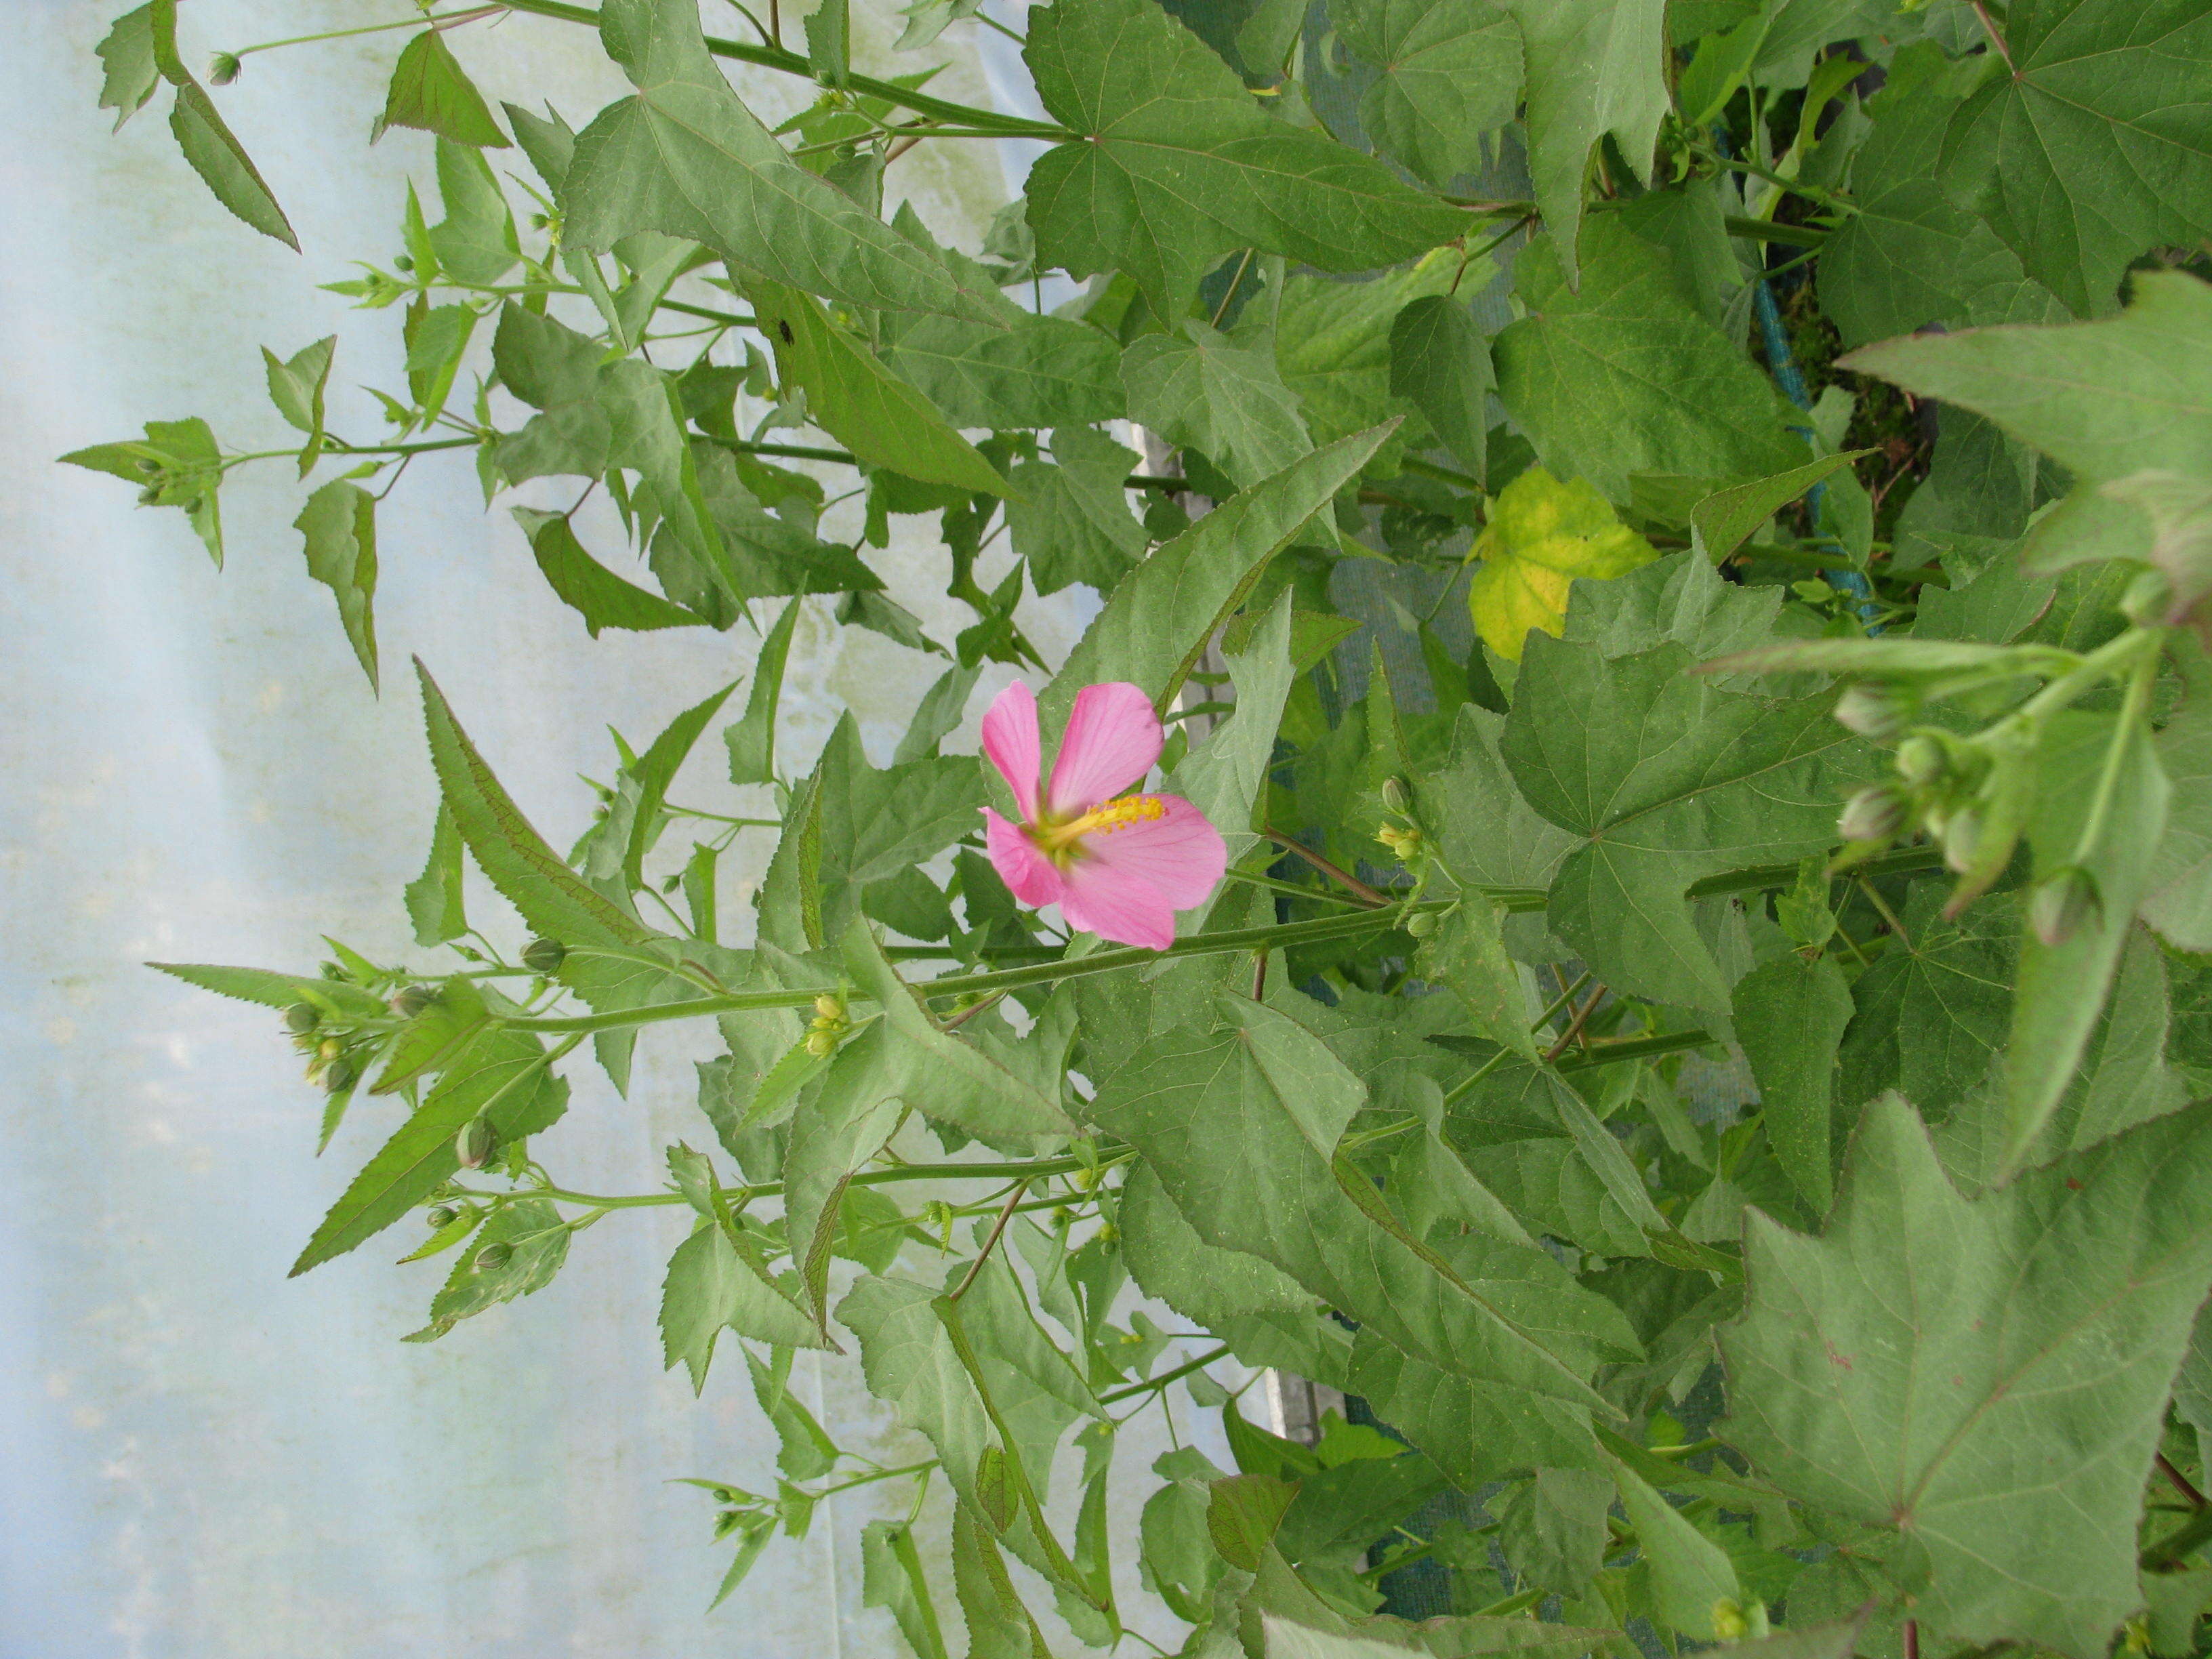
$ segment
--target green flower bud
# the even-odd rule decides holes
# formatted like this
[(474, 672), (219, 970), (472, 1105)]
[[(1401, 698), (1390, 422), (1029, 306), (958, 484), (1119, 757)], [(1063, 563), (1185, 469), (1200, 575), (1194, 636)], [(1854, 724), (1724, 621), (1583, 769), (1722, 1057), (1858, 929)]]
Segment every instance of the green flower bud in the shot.
[(834, 1052), (837, 1045), (838, 1035), (835, 1030), (824, 1029), (811, 1030), (805, 1039), (805, 1045), (808, 1053), (817, 1058), (825, 1058)]
[(1838, 834), (1845, 841), (1881, 841), (1893, 836), (1905, 824), (1907, 805), (1899, 790), (1887, 786), (1875, 786), (1858, 791), (1847, 802), (1838, 821)]
[(440, 1230), (450, 1225), (459, 1218), (459, 1212), (448, 1206), (440, 1205), (431, 1207), (425, 1214), (425, 1223), (432, 1229)]
[(2078, 866), (2067, 866), (2053, 873), (2037, 886), (2029, 901), (2029, 922), (2038, 939), (2046, 946), (2055, 948), (2065, 944), (2085, 925), (2094, 923), (2101, 906), (2094, 877)]
[(1411, 797), (1408, 787), (1404, 780), (1399, 777), (1393, 776), (1385, 780), (1381, 787), (1382, 798), (1385, 805), (1394, 812), (1405, 813), (1411, 808)]
[(1725, 1643), (1740, 1640), (1748, 1633), (1751, 1624), (1736, 1601), (1724, 1597), (1717, 1600), (1712, 1609), (1712, 1620), (1716, 1637)]
[(2174, 597), (2172, 583), (2163, 572), (2151, 568), (2138, 574), (2124, 593), (2118, 606), (2128, 620), (2140, 626), (2157, 625), (2166, 620), (2172, 611)]
[(391, 1000), (389, 1006), (394, 1013), (404, 1018), (414, 1018), (438, 1001), (441, 994), (438, 987), (417, 983), (402, 988)]
[(342, 1093), (351, 1086), (359, 1074), (350, 1060), (338, 1059), (331, 1062), (322, 1073), (321, 1083), (325, 1091), (331, 1094)]
[(393, 262), (397, 270), (412, 274), (415, 268), (414, 262), (410, 257), (405, 254), (396, 255)]
[(1946, 864), (1954, 872), (1964, 874), (1972, 866), (1981, 842), (1984, 827), (1983, 815), (1969, 805), (1955, 811), (1946, 820), (1943, 830), (1943, 843)]
[(313, 1031), (319, 1022), (321, 1013), (313, 1005), (304, 1002), (293, 1005), (285, 1011), (284, 1018), (287, 1028), (295, 1034), (305, 1035)]
[(1906, 738), (1899, 746), (1894, 762), (1897, 772), (1908, 783), (1918, 787), (1931, 787), (1944, 775), (1949, 759), (1942, 743), (1937, 738), (1923, 734)]
[(319, 1058), (326, 1062), (336, 1060), (343, 1052), (343, 1045), (337, 1037), (331, 1036), (324, 1038), (318, 1046), (316, 1051)]
[(1434, 933), (1439, 920), (1434, 912), (1419, 912), (1408, 918), (1404, 925), (1406, 932), (1413, 938), (1423, 939)]
[(230, 85), (236, 80), (242, 68), (242, 62), (238, 55), (228, 52), (217, 52), (210, 59), (209, 79), (211, 84), (219, 87)]
[(481, 1169), (489, 1161), (499, 1144), (496, 1131), (489, 1119), (480, 1115), (469, 1121), (457, 1134), (454, 1146), (457, 1160), (463, 1167), (473, 1170)]
[(1879, 682), (1857, 682), (1845, 688), (1832, 710), (1835, 719), (1848, 729), (1875, 741), (1885, 741), (1895, 736), (1911, 720), (1917, 701), (1911, 694), (1893, 684)]
[(480, 1273), (497, 1272), (507, 1266), (514, 1255), (513, 1246), (502, 1242), (494, 1242), (484, 1246), (477, 1252), (473, 1263), (474, 1271)]
[(545, 938), (531, 939), (521, 954), (521, 963), (534, 973), (543, 975), (550, 975), (557, 972), (564, 963), (567, 954), (566, 947), (558, 941)]

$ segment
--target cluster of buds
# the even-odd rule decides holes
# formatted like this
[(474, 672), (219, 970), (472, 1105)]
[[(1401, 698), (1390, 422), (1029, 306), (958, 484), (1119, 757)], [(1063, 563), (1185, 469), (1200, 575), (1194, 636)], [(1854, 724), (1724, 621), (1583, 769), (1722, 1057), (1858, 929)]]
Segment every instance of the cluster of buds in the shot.
[(312, 1004), (304, 1001), (293, 1005), (285, 1011), (284, 1022), (295, 1048), (308, 1056), (305, 1080), (318, 1085), (331, 1094), (340, 1094), (354, 1086), (362, 1070), (357, 1049), (362, 1047), (352, 1027), (341, 1024)]
[[(1838, 822), (1838, 833), (1846, 842), (1880, 843), (1922, 829), (1942, 847), (1946, 866), (1960, 878), (1948, 904), (1952, 914), (1990, 888), (2013, 859), (2034, 804), (2033, 734), (2027, 726), (2004, 720), (1970, 738), (1912, 722), (1921, 706), (1917, 690), (1887, 682), (1861, 682), (1846, 688), (1833, 710), (1839, 723), (1875, 741), (1894, 742), (1893, 781), (1867, 787), (1849, 799)], [(2095, 879), (2086, 870), (2069, 865), (2042, 878), (2031, 896), (2028, 911), (2031, 927), (2045, 945), (2061, 945), (2099, 913)]]
[(825, 1058), (833, 1053), (842, 1036), (852, 1027), (846, 1005), (841, 998), (825, 994), (816, 998), (814, 1002), (815, 1018), (809, 1022), (805, 1044), (808, 1052), (818, 1058)]

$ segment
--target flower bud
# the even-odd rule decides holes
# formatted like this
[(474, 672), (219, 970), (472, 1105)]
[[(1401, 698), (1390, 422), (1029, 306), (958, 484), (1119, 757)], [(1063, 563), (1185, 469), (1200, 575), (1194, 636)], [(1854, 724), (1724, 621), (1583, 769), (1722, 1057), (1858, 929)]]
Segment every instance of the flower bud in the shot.
[(311, 1004), (302, 1002), (293, 1005), (285, 1011), (284, 1018), (287, 1028), (295, 1034), (305, 1035), (313, 1030), (320, 1019), (319, 1012)]
[(1905, 821), (1905, 803), (1898, 790), (1883, 785), (1861, 789), (1848, 799), (1838, 822), (1838, 834), (1845, 841), (1863, 842), (1884, 840), (1896, 834)]
[(514, 1256), (513, 1246), (502, 1242), (494, 1242), (484, 1246), (477, 1252), (473, 1263), (473, 1270), (479, 1273), (496, 1272), (507, 1267)]
[(2171, 612), (2174, 597), (2171, 581), (2163, 572), (2151, 568), (2138, 574), (2124, 592), (2118, 607), (2129, 621), (2140, 626), (2151, 626), (2162, 623)]
[(1748, 1633), (1751, 1624), (1739, 1604), (1732, 1599), (1723, 1597), (1715, 1601), (1712, 1610), (1712, 1621), (1716, 1637), (1721, 1641), (1730, 1642), (1740, 1640)]
[(2056, 948), (2067, 943), (2083, 926), (2095, 922), (2100, 905), (2094, 879), (2080, 866), (2067, 866), (2053, 873), (2035, 888), (2029, 902), (2029, 922), (2038, 939), (2047, 947)]
[(834, 995), (825, 994), (816, 997), (813, 1006), (817, 1016), (825, 1022), (843, 1023), (847, 1017), (846, 1005)]
[(497, 1148), (498, 1139), (495, 1127), (488, 1118), (480, 1115), (465, 1124), (456, 1136), (454, 1148), (457, 1160), (463, 1167), (473, 1170), (482, 1169), (489, 1160)]
[(402, 988), (391, 1000), (389, 1006), (393, 1012), (402, 1018), (410, 1019), (418, 1016), (439, 1000), (440, 993), (436, 987), (417, 983)]
[(1404, 813), (1410, 810), (1411, 796), (1407, 785), (1402, 778), (1393, 776), (1385, 780), (1381, 787), (1381, 793), (1383, 803), (1392, 811)]
[(1408, 917), (1404, 925), (1406, 933), (1416, 939), (1424, 939), (1433, 933), (1439, 920), (1434, 912), (1423, 911)]
[(343, 1045), (337, 1037), (331, 1036), (323, 1039), (317, 1047), (317, 1054), (323, 1061), (335, 1060), (343, 1052)]
[(450, 1225), (459, 1218), (459, 1212), (450, 1206), (439, 1205), (432, 1207), (425, 1213), (425, 1224), (435, 1231)]
[(326, 1092), (332, 1094), (342, 1093), (351, 1086), (359, 1074), (350, 1060), (337, 1059), (329, 1064), (323, 1073), (320, 1080)]
[(807, 1052), (817, 1058), (826, 1058), (834, 1052), (837, 1045), (838, 1032), (827, 1029), (815, 1029), (810, 1030), (804, 1040)]
[(1906, 738), (1896, 750), (1895, 769), (1902, 779), (1916, 787), (1927, 787), (1936, 782), (1947, 769), (1948, 757), (1942, 742), (1935, 738), (1923, 734)]
[(1423, 850), (1424, 837), (1419, 829), (1400, 829), (1388, 824), (1378, 827), (1375, 839), (1403, 862), (1411, 863)]
[(216, 87), (229, 86), (236, 80), (242, 68), (242, 62), (238, 55), (228, 52), (217, 52), (211, 57), (209, 70), (209, 82)]
[(522, 964), (534, 973), (543, 975), (550, 975), (557, 972), (565, 962), (567, 953), (566, 947), (557, 940), (538, 937), (526, 945), (521, 955)]
[(1857, 682), (1845, 688), (1832, 710), (1834, 718), (1848, 729), (1875, 741), (1885, 741), (1895, 736), (1912, 717), (1916, 699), (1897, 686), (1881, 682)]
[(1954, 872), (1963, 874), (1972, 866), (1982, 840), (1984, 821), (1980, 812), (1969, 805), (1955, 811), (1946, 820), (1943, 831), (1943, 843), (1946, 865)]

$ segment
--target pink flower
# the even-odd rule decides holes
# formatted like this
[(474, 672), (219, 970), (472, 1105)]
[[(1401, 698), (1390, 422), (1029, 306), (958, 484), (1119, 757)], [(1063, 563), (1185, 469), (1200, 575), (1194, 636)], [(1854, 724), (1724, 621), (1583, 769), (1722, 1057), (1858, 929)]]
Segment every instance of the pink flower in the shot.
[(1194, 805), (1178, 797), (1120, 793), (1142, 782), (1163, 749), (1161, 726), (1150, 701), (1134, 684), (1090, 684), (1077, 696), (1049, 783), (1039, 800), (1040, 740), (1035, 698), (1027, 685), (1017, 681), (998, 697), (981, 721), (981, 745), (1012, 792), (1024, 821), (1017, 825), (986, 806), (988, 851), (999, 874), (1018, 901), (1034, 908), (1057, 902), (1068, 926), (1115, 942), (1164, 950), (1174, 941), (1174, 912), (1203, 903), (1224, 877), (1227, 853), (1220, 834)]

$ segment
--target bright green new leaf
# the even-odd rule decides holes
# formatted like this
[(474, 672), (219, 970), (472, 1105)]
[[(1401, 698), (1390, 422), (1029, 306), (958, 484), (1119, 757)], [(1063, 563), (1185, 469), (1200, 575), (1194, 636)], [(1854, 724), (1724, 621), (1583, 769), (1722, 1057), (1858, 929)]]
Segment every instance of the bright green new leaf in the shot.
[(1510, 661), (1519, 661), (1528, 634), (1537, 629), (1558, 638), (1564, 632), (1570, 586), (1575, 579), (1608, 580), (1626, 574), (1658, 557), (1651, 544), (1622, 524), (1607, 502), (1583, 478), (1563, 483), (1540, 467), (1533, 467), (1509, 483), (1492, 505), (1489, 523), (1472, 550), (1482, 562), (1468, 588), (1468, 605), (1477, 631), (1491, 650)]
[(1121, 370), (1132, 418), (1176, 444), (1190, 446), (1214, 462), (1241, 489), (1279, 471), (1312, 448), (1297, 398), (1283, 383), (1271, 342), (1263, 336), (1258, 346), (1243, 346), (1204, 323), (1185, 320), (1178, 334), (1149, 334), (1131, 345), (1122, 357)]
[(1500, 332), (1492, 343), (1499, 397), (1547, 467), (1562, 477), (1588, 477), (1611, 500), (1626, 500), (1628, 474), (1647, 472), (1700, 477), (1765, 477), (1801, 465), (1808, 459), (1803, 443), (1784, 431), (1778, 394), (1746, 356), (1696, 309), (1674, 284), (1671, 253), (1637, 235), (1616, 214), (1593, 217), (1583, 235), (1580, 289), (1571, 289), (1558, 240), (1549, 236), (1530, 246), (1516, 261), (1515, 284), (1528, 314)]
[(1835, 1212), (1820, 1239), (1794, 1234), (1753, 1210), (1747, 1219), (1748, 1310), (1720, 1340), (1730, 1378), (1731, 1414), (1719, 1431), (1779, 1488), (1798, 1500), (1897, 1534), (1898, 1566), (1917, 1588), (1915, 1614), (1958, 1641), (2021, 1640), (2096, 1659), (2117, 1623), (2139, 1606), (2136, 1528), (2170, 1385), (2212, 1274), (2212, 1109), (2200, 1107), (2147, 1124), (1968, 1202), (1954, 1191), (1911, 1109), (1889, 1096), (1870, 1106), (1856, 1135)]
[(1200, 276), (1224, 254), (1250, 246), (1330, 271), (1365, 270), (1453, 240), (1468, 228), (1466, 216), (1401, 182), (1380, 161), (1267, 115), (1255, 106), (1232, 70), (1186, 27), (1149, 0), (1064, 0), (1033, 18), (1024, 53), (1045, 106), (1076, 135), (1038, 160), (1028, 182), (1028, 221), (1036, 234), (1039, 259), (1079, 276), (1116, 268), (1132, 276), (1166, 315), (1179, 315)]
[[(1317, 443), (1326, 443), (1407, 413), (1410, 401), (1394, 385), (1393, 326), (1402, 312), (1417, 300), (1474, 293), (1486, 285), (1493, 269), (1486, 258), (1462, 266), (1463, 251), (1448, 247), (1368, 281), (1346, 283), (1302, 273), (1282, 281), (1279, 305), (1272, 306), (1273, 354), (1285, 386), (1295, 395), (1308, 429)], [(1258, 320), (1270, 296), (1265, 296), (1249, 309), (1237, 337), (1264, 340), (1267, 331)], [(1387, 448), (1372, 470), (1378, 475), (1392, 470), (1393, 452)]]
[(376, 125), (377, 134), (394, 125), (425, 131), (456, 143), (484, 148), (507, 148), (509, 143), (477, 90), (436, 28), (429, 28), (415, 36), (401, 53), (390, 82), (386, 106)]
[(293, 526), (303, 534), (308, 574), (333, 591), (344, 632), (374, 690), (379, 684), (373, 606), (377, 575), (374, 497), (355, 483), (339, 478), (322, 485), (309, 498)]
[(2035, 276), (2082, 316), (2108, 310), (2120, 275), (2132, 258), (2160, 244), (2192, 243), (2212, 231), (2212, 16), (2190, 0), (2017, 0), (2005, 13), (2000, 51), (2005, 73), (1990, 75), (1955, 118), (1944, 144), (1948, 167), (1981, 184), (1975, 208)]
[(1722, 691), (1691, 672), (1691, 655), (1676, 643), (1607, 661), (1596, 646), (1537, 638), (1522, 665), (1502, 746), (1505, 761), (1533, 807), (1581, 839), (1551, 884), (1549, 923), (1614, 990), (1721, 1012), (1729, 1007), (1729, 982), (1692, 922), (1682, 893), (1691, 881), (1726, 870), (1796, 860), (1833, 844), (1837, 804), (1873, 771), (1871, 750), (1831, 720), (1826, 695), (1789, 700)]
[(793, 161), (732, 90), (704, 46), (697, 9), (689, 0), (609, 0), (599, 11), (602, 40), (639, 90), (603, 111), (579, 136), (562, 196), (565, 246), (602, 251), (635, 231), (655, 230), (710, 246), (745, 274), (857, 306), (933, 313), (994, 324), (1003, 301), (963, 290), (941, 262), (869, 213), (844, 192)]
[(1329, 13), (1346, 46), (1381, 72), (1360, 96), (1361, 128), (1387, 153), (1434, 185), (1448, 188), (1455, 176), (1478, 168), (1486, 138), (1515, 118), (1521, 92), (1522, 54), (1520, 30), (1507, 10), (1486, 0), (1334, 0)]

